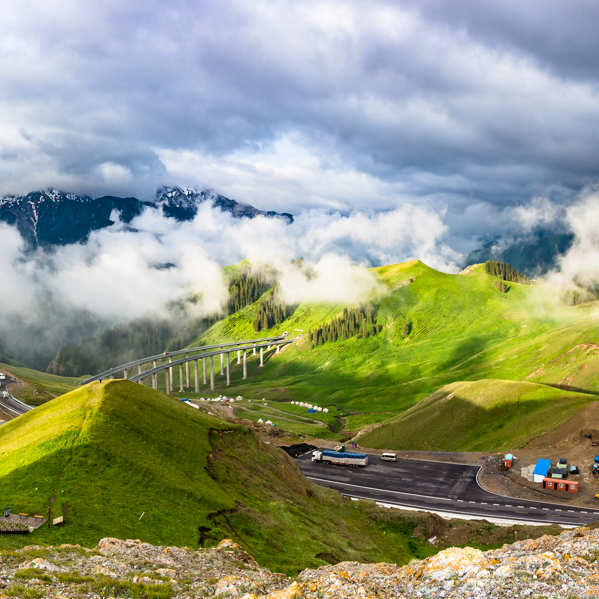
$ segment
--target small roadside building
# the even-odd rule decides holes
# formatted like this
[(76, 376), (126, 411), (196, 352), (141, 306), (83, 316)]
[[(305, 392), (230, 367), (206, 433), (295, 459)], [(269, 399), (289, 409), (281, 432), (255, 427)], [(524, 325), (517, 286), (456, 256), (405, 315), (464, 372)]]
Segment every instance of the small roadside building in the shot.
[(560, 491), (574, 492), (578, 492), (579, 488), (579, 481), (574, 481), (562, 480), (550, 478), (545, 478), (543, 481), (543, 488), (559, 490)]
[(538, 459), (537, 463), (533, 472), (533, 482), (542, 482), (548, 475), (551, 468), (551, 461), (547, 459)]

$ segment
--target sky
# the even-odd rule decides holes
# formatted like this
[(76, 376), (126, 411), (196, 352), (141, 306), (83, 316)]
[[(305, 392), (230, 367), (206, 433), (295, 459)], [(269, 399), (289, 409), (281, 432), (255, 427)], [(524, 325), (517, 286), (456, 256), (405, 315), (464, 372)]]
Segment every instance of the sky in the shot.
[(23, 193), (50, 186), (95, 197), (106, 194), (151, 198), (159, 185), (170, 184), (212, 188), (223, 195), (267, 209), (297, 213), (314, 208), (346, 212), (392, 210), (407, 202), (447, 212), (450, 218), (525, 205), (542, 196), (562, 206), (599, 178), (599, 35), (599, 5), (595, 2), (489, 0), (485, 2), (419, 0), (358, 2), (346, 0), (154, 1), (5, 0), (0, 31), (0, 194)]

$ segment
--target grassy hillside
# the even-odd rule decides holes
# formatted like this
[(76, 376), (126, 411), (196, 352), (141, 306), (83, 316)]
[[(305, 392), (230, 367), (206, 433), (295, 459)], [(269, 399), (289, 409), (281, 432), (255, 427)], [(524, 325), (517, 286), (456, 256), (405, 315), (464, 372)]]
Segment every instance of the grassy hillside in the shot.
[(507, 450), (521, 448), (533, 439), (553, 430), (566, 421), (574, 414), (597, 400), (597, 396), (553, 388), (535, 383), (486, 379), (474, 382), (457, 382), (445, 386), (399, 416), (361, 435), (360, 442), (364, 446), (382, 448), (460, 451), (484, 451)]
[(92, 547), (104, 536), (139, 539), (156, 544), (196, 547), (213, 545), (223, 538), (233, 537), (264, 565), (279, 571), (292, 572), (338, 560), (405, 562), (427, 549), (411, 540), (411, 528), (375, 518), (372, 507), (344, 500), (335, 492), (316, 486), (302, 476), (294, 462), (279, 449), (262, 443), (247, 428), (217, 419), (144, 386), (126, 381), (109, 381), (74, 390), (0, 427), (0, 505), (11, 507), (13, 513), (46, 514), (51, 507), (52, 516), (65, 515), (65, 527), (43, 528), (27, 536), (0, 536), (1, 545), (78, 543)]
[[(383, 332), (366, 339), (355, 337), (311, 348), (305, 337), (279, 355), (270, 355), (264, 369), (258, 369), (257, 358), (249, 358), (249, 379), (243, 382), (239, 366), (233, 369), (233, 388), (235, 393), (250, 397), (264, 397), (268, 400), (307, 400), (325, 406), (338, 406), (346, 418), (346, 430), (380, 421), (385, 414), (405, 411), (445, 385), (456, 382), (492, 378), (562, 385), (567, 389), (596, 394), (599, 390), (599, 358), (590, 347), (599, 348), (599, 320), (595, 304), (567, 307), (559, 304), (558, 293), (545, 286), (508, 283), (509, 291), (504, 294), (493, 285), (496, 278), (484, 272), (482, 265), (471, 268), (467, 274), (451, 275), (438, 272), (417, 261), (371, 269), (372, 273), (388, 291), (370, 299), (378, 309), (376, 320)], [(193, 344), (267, 336), (300, 328), (304, 333), (341, 313), (343, 305), (300, 304), (290, 318), (269, 330), (254, 333), (252, 324), (257, 304), (252, 304), (213, 326)], [(223, 377), (217, 376), (217, 390), (224, 391)], [(410, 333), (404, 336), (404, 322), (409, 323)]]

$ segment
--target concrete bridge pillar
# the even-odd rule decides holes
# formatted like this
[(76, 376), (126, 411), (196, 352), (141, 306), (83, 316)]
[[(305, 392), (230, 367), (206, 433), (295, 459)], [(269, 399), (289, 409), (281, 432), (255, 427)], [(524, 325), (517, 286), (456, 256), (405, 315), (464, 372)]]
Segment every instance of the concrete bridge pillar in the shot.
[(165, 369), (165, 393), (168, 395), (170, 395), (169, 375), (169, 369)]
[(204, 357), (203, 360), (203, 385), (206, 385), (207, 383), (207, 368), (206, 357)]
[(198, 360), (194, 360), (194, 365), (195, 385), (195, 394), (199, 393), (199, 385), (198, 366)]
[(152, 376), (152, 388), (155, 390), (157, 390), (157, 373), (154, 373)]
[(262, 346), (260, 349), (260, 367), (262, 367), (264, 366), (263, 361), (263, 352), (264, 348)]
[(239, 365), (241, 362), (241, 352), (239, 349), (237, 352), (237, 364)]
[(179, 367), (180, 387), (179, 392), (182, 393), (184, 392), (184, 388), (183, 369), (183, 365), (181, 364), (180, 363)]
[(213, 392), (214, 389), (214, 356), (210, 356), (210, 387)]
[[(174, 385), (173, 384), (173, 370), (172, 366), (168, 368), (169, 374), (169, 388), (172, 389)], [(172, 359), (173, 358), (169, 357), (169, 363), (172, 363)]]
[(140, 365), (142, 364), (138, 365), (138, 374), (141, 374), (142, 372), (142, 365)]
[(157, 367), (157, 363), (155, 359), (153, 362), (153, 368), (156, 368)]
[[(186, 388), (189, 388), (190, 386), (190, 366), (189, 362), (186, 362), (185, 367), (186, 365)], [(189, 357), (188, 353), (187, 355), (186, 353), (186, 357)]]
[(254, 342), (253, 347), (253, 354), (251, 354), (255, 356), (256, 354), (256, 345)]
[(220, 374), (221, 376), (224, 375), (224, 369), (223, 371), (224, 363), (224, 356), (222, 352), (221, 351), (220, 358)]
[(126, 368), (123, 372), (124, 372), (124, 379), (126, 380), (128, 379), (128, 375), (127, 370)]
[(244, 349), (243, 352), (243, 379), (247, 379), (247, 350)]
[(278, 343), (276, 346), (276, 354), (279, 354), (280, 352), (280, 346)]
[(226, 352), (226, 385), (230, 387), (230, 352)]

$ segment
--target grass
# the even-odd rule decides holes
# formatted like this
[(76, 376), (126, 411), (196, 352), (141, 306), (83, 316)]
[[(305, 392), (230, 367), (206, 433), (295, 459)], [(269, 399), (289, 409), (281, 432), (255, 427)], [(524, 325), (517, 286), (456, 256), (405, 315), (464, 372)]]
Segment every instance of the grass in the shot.
[[(219, 374), (219, 359), (215, 360), (216, 386), (214, 393), (201, 383), (200, 363), (200, 394), (186, 390), (173, 396), (194, 398), (215, 393), (267, 399), (270, 407), (289, 413), (289, 417), (272, 410), (264, 413), (278, 426), (295, 433), (340, 439), (405, 412), (448, 384), (492, 380), (540, 383), (549, 402), (556, 401), (556, 415), (550, 422), (558, 422), (559, 414), (572, 413), (558, 409), (560, 396), (547, 391), (551, 386), (586, 395), (599, 395), (599, 316), (596, 303), (571, 308), (561, 305), (552, 289), (541, 285), (522, 285), (511, 283), (508, 293), (502, 293), (492, 285), (495, 279), (478, 266), (466, 275), (450, 275), (438, 272), (417, 260), (370, 270), (385, 292), (371, 299), (378, 307), (377, 323), (384, 327), (379, 335), (365, 339), (351, 338), (311, 349), (305, 336), (278, 355), (272, 351), (265, 354), (265, 368), (259, 368), (259, 356), (248, 355), (248, 378), (244, 381), (241, 367), (233, 356), (231, 362), (231, 387), (226, 386), (224, 377)], [(254, 333), (252, 323), (257, 304), (248, 306), (213, 326), (190, 345), (263, 337), (301, 329), (305, 332), (339, 313), (344, 306), (320, 303), (299, 305), (292, 316), (271, 330)], [(313, 426), (293, 416), (309, 417), (306, 411), (294, 411), (291, 400), (313, 403), (329, 408), (330, 415), (315, 414), (314, 418), (323, 422), (325, 426)], [(489, 425), (484, 418), (475, 418), (471, 424), (476, 427)], [(412, 324), (408, 337), (402, 334), (404, 320)], [(175, 390), (179, 388), (179, 369), (174, 367)], [(241, 414), (252, 421), (263, 415)], [(61, 381), (40, 379), (40, 383), (57, 384)], [(474, 432), (474, 437), (484, 437), (485, 429)], [(471, 405), (466, 398), (463, 405), (467, 412)], [(163, 388), (165, 378), (161, 375), (159, 388)], [(529, 406), (541, 406), (535, 399)]]
[(561, 390), (536, 383), (496, 380), (483, 380), (474, 382), (460, 382), (447, 385), (412, 408), (360, 437), (360, 443), (366, 447), (455, 451), (491, 451), (521, 448), (531, 440), (555, 428), (585, 406), (598, 399), (593, 395)]
[[(0, 428), (0, 503), (18, 512), (64, 515), (64, 527), (42, 528), (28, 535), (0, 535), (0, 547), (8, 550), (29, 544), (58, 546), (64, 542), (93, 548), (102, 537), (135, 538), (158, 545), (199, 546), (199, 527), (205, 532), (205, 546), (213, 546), (224, 538), (234, 538), (264, 566), (289, 574), (328, 563), (324, 556), (334, 555), (336, 560), (406, 562), (414, 556), (407, 533), (388, 534), (372, 520), (372, 508), (365, 502), (349, 502), (333, 491), (313, 485), (301, 475), (295, 463), (279, 449), (262, 443), (247, 429), (191, 409), (174, 399), (130, 381), (108, 381), (79, 388), (15, 419)], [(38, 557), (47, 550), (36, 549)]]
[(312, 436), (323, 439), (328, 439), (337, 440), (341, 439), (342, 435), (331, 431), (325, 426), (314, 424), (310, 424), (296, 419), (284, 417), (285, 419), (281, 418), (281, 415), (263, 408), (262, 410), (248, 411), (235, 410), (237, 416), (251, 421), (256, 423), (260, 418), (265, 422), (269, 420), (278, 427), (299, 435)]
[[(455, 382), (491, 379), (538, 382), (547, 385), (563, 385), (567, 390), (599, 395), (599, 352), (588, 352), (588, 344), (599, 344), (599, 313), (596, 319), (597, 303), (574, 307), (562, 306), (552, 289), (541, 285), (521, 285), (511, 282), (508, 293), (502, 293), (493, 286), (494, 277), (485, 273), (481, 265), (465, 275), (450, 275), (438, 272), (417, 261), (372, 269), (372, 273), (387, 291), (372, 299), (378, 308), (377, 322), (384, 327), (379, 335), (365, 339), (352, 338), (310, 349), (305, 336), (279, 355), (268, 354), (264, 369), (258, 368), (257, 358), (248, 357), (249, 378), (243, 381), (238, 368), (232, 370), (232, 385), (228, 390), (217, 375), (217, 391), (250, 397), (264, 397), (273, 405), (286, 405), (290, 400), (307, 401), (338, 410), (347, 416), (342, 434), (352, 432), (404, 412), (444, 386)], [(254, 333), (251, 324), (256, 307), (255, 303), (216, 324), (190, 345), (268, 336), (298, 329), (306, 331), (339, 313), (344, 306), (325, 304), (300, 304), (290, 318), (270, 330)], [(408, 337), (402, 334), (404, 320), (412, 324)], [(585, 345), (572, 353), (566, 353), (581, 344)]]

